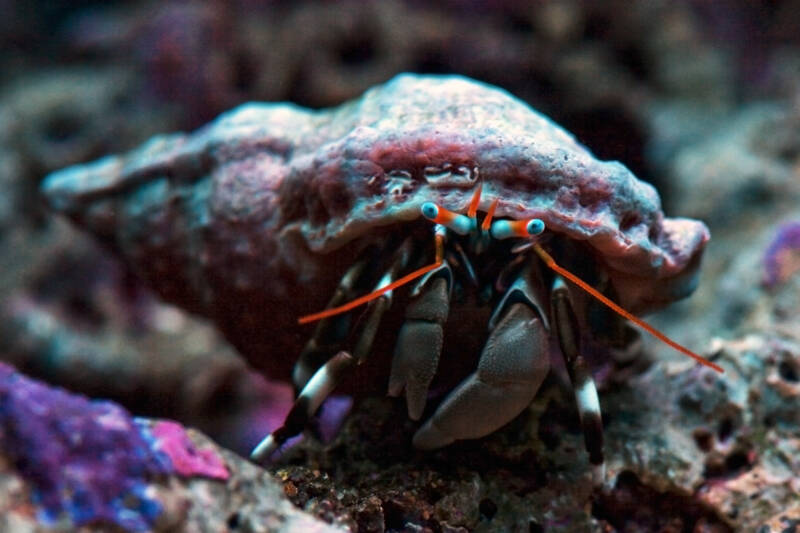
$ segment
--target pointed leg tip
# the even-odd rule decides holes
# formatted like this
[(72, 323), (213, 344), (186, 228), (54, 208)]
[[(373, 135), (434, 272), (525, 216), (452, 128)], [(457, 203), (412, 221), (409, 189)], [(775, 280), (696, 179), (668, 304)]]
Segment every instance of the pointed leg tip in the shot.
[(390, 397), (398, 397), (401, 395), (405, 385), (401, 382), (390, 382), (387, 389), (387, 395)]
[(300, 366), (299, 362), (295, 367), (293, 371), (292, 380), (293, 385), (299, 390), (302, 390), (308, 382), (311, 377), (313, 373), (308, 371), (306, 368)]
[(407, 391), (406, 397), (407, 409), (409, 418), (414, 421), (420, 420), (424, 411), (427, 399), (427, 395), (411, 394)]
[(412, 443), (415, 448), (421, 450), (432, 450), (440, 448), (452, 443), (456, 440), (451, 436), (442, 432), (429, 421), (421, 428), (416, 432), (413, 438)]
[(251, 462), (262, 463), (268, 462), (269, 458), (278, 447), (278, 443), (274, 438), (272, 434), (270, 434), (259, 443), (253, 450), (250, 455)]
[(598, 465), (592, 465), (592, 481), (594, 489), (600, 489), (604, 488), (605, 484), (605, 465), (606, 464), (602, 463)]

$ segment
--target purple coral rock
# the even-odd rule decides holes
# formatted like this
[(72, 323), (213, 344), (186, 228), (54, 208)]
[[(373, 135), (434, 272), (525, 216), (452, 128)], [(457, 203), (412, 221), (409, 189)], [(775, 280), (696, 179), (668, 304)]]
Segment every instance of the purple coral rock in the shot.
[(775, 237), (766, 251), (764, 260), (765, 268), (764, 284), (768, 287), (773, 287), (788, 280), (791, 276), (800, 270), (800, 222), (790, 222), (780, 227)]
[(124, 409), (108, 401), (92, 401), (59, 389), (51, 388), (16, 373), (10, 367), (0, 364), (0, 449), (16, 464), (23, 476), (33, 484), (35, 497), (41, 506), (40, 518), (47, 523), (57, 520), (66, 514), (77, 525), (95, 522), (110, 522), (132, 531), (146, 530), (161, 510), (160, 504), (146, 495), (147, 477), (169, 473), (164, 465), (156, 460), (131, 417)]
[(219, 458), (207, 452), (195, 452), (196, 457), (189, 459), (194, 449), (183, 430), (177, 424), (166, 422), (156, 423), (152, 435), (145, 434), (126, 410), (109, 401), (96, 401), (36, 382), (16, 372), (12, 367), (0, 363), (0, 452), (9, 458), (31, 484), (35, 500), (40, 506), (39, 519), (48, 524), (67, 519), (77, 526), (88, 524), (112, 524), (130, 531), (150, 530), (163, 509), (150, 487), (150, 483), (159, 477), (175, 473), (182, 475), (202, 475), (219, 479), (227, 479), (227, 471)]

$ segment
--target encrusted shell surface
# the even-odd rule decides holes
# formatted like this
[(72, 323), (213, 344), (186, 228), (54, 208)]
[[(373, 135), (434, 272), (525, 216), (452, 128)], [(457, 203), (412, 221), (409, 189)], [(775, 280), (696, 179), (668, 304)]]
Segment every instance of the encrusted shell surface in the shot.
[[(542, 218), (550, 231), (591, 244), (613, 280), (622, 303), (635, 312), (645, 311), (691, 293), (708, 230), (700, 221), (664, 218), (656, 191), (618, 162), (599, 162), (566, 131), (504, 91), (460, 77), (402, 75), (337, 108), (315, 112), (289, 104), (252, 103), (238, 107), (195, 133), (158, 136), (134, 151), (56, 172), (47, 178), (42, 188), (50, 204), (110, 244), (167, 299), (215, 319), (235, 343), (246, 350), (296, 350), (297, 339), (303, 336), (292, 328), (297, 314), (319, 309), (330, 295), (338, 277), (379, 227), (417, 219), (422, 202), (434, 201), (452, 210), (465, 211), (478, 180), (483, 183), (482, 210), (496, 197), (500, 199), (497, 216)], [(286, 328), (282, 337), (298, 337), (286, 342), (266, 337), (265, 329)]]

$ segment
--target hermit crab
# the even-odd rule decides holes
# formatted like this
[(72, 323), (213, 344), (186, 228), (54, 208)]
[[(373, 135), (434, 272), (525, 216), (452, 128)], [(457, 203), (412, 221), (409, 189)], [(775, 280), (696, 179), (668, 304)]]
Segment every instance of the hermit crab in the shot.
[(551, 358), (562, 358), (573, 384), (591, 462), (602, 479), (602, 427), (597, 393), (584, 352), (586, 346), (625, 347), (623, 322), (612, 309), (705, 364), (718, 368), (649, 328), (633, 315), (653, 310), (692, 293), (708, 231), (700, 221), (664, 218), (657, 193), (620, 163), (598, 161), (566, 131), (504, 91), (462, 77), (401, 75), (354, 101), (330, 110), (312, 111), (288, 104), (245, 104), (194, 133), (158, 136), (135, 151), (53, 173), (42, 185), (48, 203), (109, 245), (166, 300), (211, 318), (252, 364), (272, 376), (292, 380), (300, 394), (283, 427), (268, 437), (253, 452), (254, 459), (266, 459), (286, 438), (300, 432), (334, 387), (405, 394), (409, 417), (422, 419), (431, 387), (453, 388), (413, 437), (415, 447), (430, 449), (492, 433), (527, 407), (551, 367)]

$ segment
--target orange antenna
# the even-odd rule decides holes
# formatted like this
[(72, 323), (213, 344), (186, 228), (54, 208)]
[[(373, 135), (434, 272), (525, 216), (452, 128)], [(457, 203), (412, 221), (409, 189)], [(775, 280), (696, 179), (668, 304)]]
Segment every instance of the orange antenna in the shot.
[(480, 183), (474, 193), (469, 206), (467, 214), (468, 218), (474, 219), (476, 215), (481, 196), (482, 190), (482, 183)]
[(605, 305), (628, 320), (639, 326), (666, 344), (690, 357), (698, 362), (715, 370), (723, 374), (724, 370), (720, 366), (707, 360), (701, 356), (679, 344), (668, 337), (649, 324), (622, 308), (585, 282), (567, 270), (557, 264), (553, 258), (537, 243), (533, 243), (533, 249), (549, 268), (575, 284)]
[(340, 306), (312, 314), (303, 316), (298, 319), (298, 324), (302, 325), (347, 312), (359, 306), (378, 298), (387, 292), (406, 284), (422, 276), (438, 267), (442, 264), (444, 252), (444, 235), (438, 231), (435, 235), (436, 258), (435, 262), (412, 272), (391, 283), (372, 292)]
[(499, 201), (500, 200), (496, 198), (491, 204), (489, 208), (486, 216), (484, 219), (481, 227), (483, 231), (488, 231), (491, 226), (491, 222), (497, 207)]

